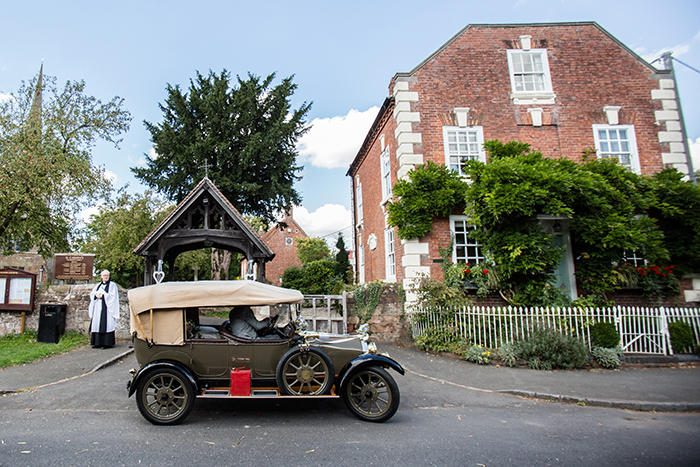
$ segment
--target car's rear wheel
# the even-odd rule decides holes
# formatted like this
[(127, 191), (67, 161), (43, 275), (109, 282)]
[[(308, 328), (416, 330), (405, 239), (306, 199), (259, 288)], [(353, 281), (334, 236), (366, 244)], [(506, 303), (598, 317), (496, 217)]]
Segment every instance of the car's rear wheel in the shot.
[(137, 405), (140, 412), (149, 422), (158, 425), (172, 425), (180, 423), (188, 416), (194, 405), (195, 396), (193, 385), (183, 372), (174, 368), (154, 368), (143, 375), (138, 384), (136, 392)]
[(286, 352), (277, 364), (276, 377), (280, 392), (284, 395), (324, 395), (329, 394), (333, 386), (335, 373), (332, 361), (326, 353), (315, 347), (304, 349), (300, 347), (295, 347)]
[(391, 418), (397, 410), (400, 402), (400, 394), (396, 382), (386, 370), (377, 366), (368, 366), (356, 370), (347, 377), (341, 389), (341, 396), (348, 409), (359, 419), (372, 422), (383, 422)]

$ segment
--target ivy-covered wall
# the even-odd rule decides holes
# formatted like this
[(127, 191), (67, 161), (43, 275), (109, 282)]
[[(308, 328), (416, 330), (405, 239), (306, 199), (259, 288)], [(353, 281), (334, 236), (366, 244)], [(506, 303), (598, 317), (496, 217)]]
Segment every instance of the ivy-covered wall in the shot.
[[(410, 328), (404, 312), (402, 293), (398, 284), (380, 283), (369, 283), (348, 294), (348, 333), (356, 332), (358, 326), (365, 322), (369, 324), (372, 340), (382, 342), (394, 342), (410, 335)], [(376, 307), (368, 311), (366, 305), (367, 300), (360, 299), (360, 307), (356, 298), (356, 294), (365, 293), (371, 284), (381, 284), (381, 290)]]

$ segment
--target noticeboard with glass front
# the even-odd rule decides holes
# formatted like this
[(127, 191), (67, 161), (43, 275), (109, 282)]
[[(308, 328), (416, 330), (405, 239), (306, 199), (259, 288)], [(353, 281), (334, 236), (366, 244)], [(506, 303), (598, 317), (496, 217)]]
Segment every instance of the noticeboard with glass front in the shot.
[(0, 269), (0, 310), (27, 311), (32, 311), (34, 303), (36, 280), (36, 274), (17, 269), (9, 268)]

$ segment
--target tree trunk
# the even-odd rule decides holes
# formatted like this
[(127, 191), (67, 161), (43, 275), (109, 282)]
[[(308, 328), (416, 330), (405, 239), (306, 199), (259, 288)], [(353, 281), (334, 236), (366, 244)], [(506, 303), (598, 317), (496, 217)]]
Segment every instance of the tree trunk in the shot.
[(212, 249), (211, 256), (211, 268), (212, 280), (221, 280), (222, 271), (226, 281), (229, 279), (229, 270), (232, 254), (229, 250)]

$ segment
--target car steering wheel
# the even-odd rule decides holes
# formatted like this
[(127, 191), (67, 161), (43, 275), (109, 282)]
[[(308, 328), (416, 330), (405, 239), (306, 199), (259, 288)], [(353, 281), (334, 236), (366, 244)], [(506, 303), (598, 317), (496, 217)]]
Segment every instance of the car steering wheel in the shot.
[(272, 317), (270, 317), (270, 320), (268, 324), (264, 330), (262, 335), (264, 336), (267, 335), (272, 334), (276, 328), (275, 326), (278, 320), (280, 315), (279, 314)]

